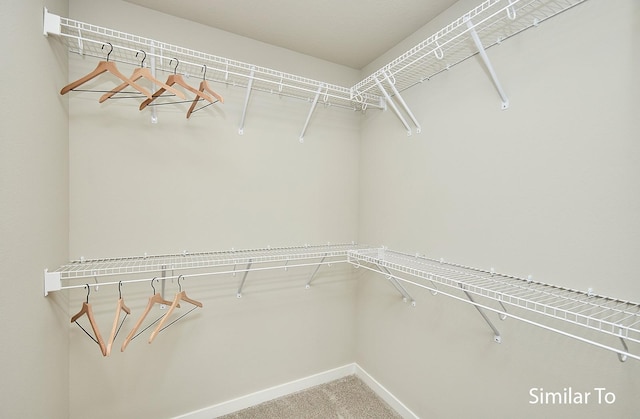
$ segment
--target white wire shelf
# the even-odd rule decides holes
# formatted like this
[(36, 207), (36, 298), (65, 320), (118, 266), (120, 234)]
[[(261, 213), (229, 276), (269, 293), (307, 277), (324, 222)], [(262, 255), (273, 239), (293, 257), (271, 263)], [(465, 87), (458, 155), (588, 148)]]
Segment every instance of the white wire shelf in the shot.
[(45, 296), (49, 292), (82, 287), (88, 279), (94, 285), (110, 285), (120, 283), (146, 281), (147, 279), (135, 279), (113, 280), (119, 276), (136, 276), (140, 274), (158, 274), (177, 271), (198, 270), (205, 271), (194, 275), (199, 276), (221, 274), (219, 268), (233, 267), (232, 272), (245, 272), (263, 270), (265, 264), (277, 264), (267, 269), (306, 266), (316, 266), (327, 263), (326, 259), (334, 263), (340, 260), (346, 262), (348, 251), (360, 248), (357, 244), (329, 244), (325, 245), (265, 248), (248, 250), (237, 250), (172, 254), (98, 259), (72, 261), (51, 272), (45, 271)]
[[(392, 276), (398, 280), (416, 285), (431, 291), (434, 295), (440, 293), (500, 314), (502, 319), (510, 317), (616, 352), (622, 361), (628, 356), (640, 360), (640, 356), (629, 353), (626, 341), (640, 343), (640, 304), (612, 298), (600, 296), (538, 282), (443, 262), (419, 256), (414, 256), (382, 248), (370, 248), (368, 249), (355, 249), (349, 252), (350, 263), (365, 267), (386, 276)], [(625, 349), (619, 349), (581, 334), (577, 334), (573, 329), (598, 331), (600, 337), (607, 335), (621, 340)], [(471, 297), (458, 296), (462, 292), (483, 298), (483, 303), (477, 302)], [(533, 320), (540, 316), (543, 320)], [(494, 307), (488, 304), (499, 305)]]
[(363, 94), (382, 95), (375, 80), (383, 81), (386, 74), (400, 92), (431, 78), (477, 54), (478, 50), (471, 37), (471, 32), (474, 28), (486, 50), (527, 29), (538, 26), (542, 22), (587, 0), (487, 0), (429, 37), (352, 87), (354, 95)]
[(103, 45), (111, 44), (113, 48), (108, 60), (140, 67), (143, 55), (138, 52), (145, 51), (147, 67), (153, 58), (155, 70), (170, 73), (176, 72), (198, 80), (204, 77), (204, 66), (206, 66), (206, 80), (246, 88), (250, 86), (255, 90), (296, 98), (311, 102), (319, 91), (319, 103), (354, 110), (360, 110), (369, 106), (379, 108), (383, 106), (380, 98), (369, 94), (360, 96), (356, 99), (352, 98), (350, 88), (307, 78), (264, 67), (225, 58), (147, 38), (46, 13), (44, 18), (56, 21), (49, 33), (45, 20), (45, 33), (58, 35), (71, 53), (105, 59), (110, 48), (104, 49)]

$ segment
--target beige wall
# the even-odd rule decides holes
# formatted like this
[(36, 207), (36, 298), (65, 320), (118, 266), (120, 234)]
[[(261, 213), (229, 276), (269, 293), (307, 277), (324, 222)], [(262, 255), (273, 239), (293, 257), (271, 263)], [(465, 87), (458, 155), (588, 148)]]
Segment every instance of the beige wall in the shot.
[[(638, 146), (634, 134), (638, 95), (636, 50), (638, 5), (628, 0), (611, 9), (604, 1), (594, 0), (489, 52), (511, 101), (511, 109), (501, 112), (497, 95), (478, 61), (473, 59), (403, 94), (423, 125), (422, 134), (408, 138), (392, 112), (369, 111), (365, 118), (345, 110), (320, 107), (314, 115), (304, 145), (297, 142), (309, 105), (256, 92), (252, 97), (243, 137), (237, 133), (245, 90), (218, 85), (226, 101), (187, 121), (181, 108), (159, 108), (159, 124), (151, 125), (148, 114), (123, 101), (99, 105), (91, 94), (72, 93), (70, 100), (57, 94), (60, 87), (92, 70), (97, 60), (70, 55), (69, 63), (59, 44), (41, 36), (41, 1), (4, 7), (2, 49), (10, 56), (1, 70), (9, 75), (24, 74), (29, 83), (8, 83), (2, 88), (1, 225), (0, 256), (16, 294), (0, 305), (3, 321), (1, 417), (170, 417), (355, 361), (422, 417), (631, 417), (638, 405), (638, 362), (619, 363), (614, 354), (509, 320), (498, 324), (505, 341), (495, 344), (486, 325), (472, 307), (409, 287), (419, 306), (408, 308), (383, 278), (342, 266), (322, 269), (311, 291), (303, 289), (311, 269), (249, 274), (243, 299), (234, 297), (240, 278), (229, 275), (183, 283), (187, 292), (206, 306), (160, 334), (151, 346), (142, 335), (123, 352), (104, 359), (93, 342), (67, 321), (85, 298), (82, 290), (41, 297), (42, 269), (55, 267), (69, 258), (113, 256), (359, 240), (520, 275), (532, 274), (542, 281), (638, 301), (640, 290), (634, 279), (640, 231), (638, 220)], [(358, 72), (143, 9), (121, 1), (69, 1), (46, 4), (56, 14), (347, 86), (359, 80)], [(618, 397), (612, 406), (530, 406), (531, 387), (557, 392), (569, 386), (580, 392), (604, 386)], [(369, 73), (476, 4), (465, 0), (367, 69)], [(118, 292), (114, 287), (102, 287), (90, 295), (103, 336), (109, 333)], [(124, 286), (123, 295), (132, 312), (123, 329), (125, 334), (143, 309), (151, 289), (143, 284)], [(172, 295), (177, 285), (167, 282), (167, 292)]]
[(61, 294), (44, 299), (42, 285), (44, 269), (58, 266), (68, 259), (68, 133), (66, 100), (55, 94), (55, 87), (67, 79), (66, 51), (42, 35), (42, 14), (44, 5), (66, 13), (66, 1), (29, 1), (3, 3), (0, 30), (0, 48), (3, 57), (0, 72), (3, 82), (0, 94), (0, 259), (4, 272), (2, 276), (3, 298), (0, 306), (1, 330), (0, 349), (0, 418), (68, 418), (68, 321), (66, 315), (66, 297)]
[[(347, 242), (357, 239), (359, 115), (349, 110), (319, 106), (310, 123), (303, 145), (298, 140), (310, 106), (308, 102), (257, 92), (252, 93), (243, 135), (237, 134), (246, 91), (242, 88), (211, 84), (226, 100), (186, 119), (187, 105), (158, 107), (158, 124), (150, 124), (150, 107), (140, 113), (137, 101), (120, 100), (99, 105), (96, 93), (71, 93), (69, 146), (70, 166), (70, 258), (116, 256), (249, 248)], [(105, 360), (94, 343), (77, 327), (70, 329), (71, 418), (164, 417), (181, 414), (353, 362), (355, 355), (355, 281), (349, 279), (350, 266), (323, 267), (311, 291), (304, 288), (313, 267), (265, 273), (249, 273), (242, 300), (235, 297), (241, 274), (186, 281), (182, 284), (190, 296), (203, 302), (204, 307), (160, 334), (151, 346), (146, 342), (150, 330), (132, 342), (124, 353), (117, 350)], [(251, 63), (265, 65), (313, 78), (326, 73), (342, 84), (352, 84), (359, 72), (143, 9), (121, 1), (71, 1), (71, 18), (142, 35), (227, 57), (250, 60), (247, 51), (257, 54)], [(90, 295), (99, 324), (108, 336), (117, 300), (117, 287), (102, 287)], [(144, 308), (152, 291), (148, 284), (124, 286), (122, 295), (133, 312), (123, 328), (126, 334)], [(75, 80), (93, 69), (98, 60), (70, 54), (69, 80)], [(85, 295), (82, 290), (69, 293), (71, 315), (79, 309)], [(112, 85), (106, 77), (92, 86), (99, 88)], [(177, 284), (166, 284), (170, 296), (177, 292)], [(126, 75), (134, 68), (118, 65)], [(154, 311), (149, 317), (150, 321), (162, 313)]]
[[(392, 111), (368, 114), (362, 128), (360, 210), (360, 241), (483, 268), (523, 276), (554, 284), (640, 302), (639, 268), (640, 230), (640, 145), (637, 140), (638, 91), (638, 5), (635, 1), (608, 2), (594, 0), (584, 4), (488, 51), (490, 58), (511, 101), (511, 108), (502, 112), (499, 97), (478, 59), (472, 59), (402, 94), (424, 127), (422, 133), (408, 138)], [(633, 361), (621, 364), (614, 354), (512, 321), (501, 322), (491, 316), (503, 333), (503, 344), (493, 344), (491, 331), (471, 306), (411, 288), (418, 305), (414, 310), (398, 302), (395, 290), (380, 277), (365, 275), (358, 291), (358, 362), (421, 417), (632, 417), (638, 408), (639, 364)], [(593, 387), (605, 387), (617, 395), (616, 404), (544, 408), (530, 403), (529, 389), (536, 387), (556, 392), (570, 386), (579, 391), (593, 391)], [(621, 348), (620, 343), (612, 338), (607, 343)]]

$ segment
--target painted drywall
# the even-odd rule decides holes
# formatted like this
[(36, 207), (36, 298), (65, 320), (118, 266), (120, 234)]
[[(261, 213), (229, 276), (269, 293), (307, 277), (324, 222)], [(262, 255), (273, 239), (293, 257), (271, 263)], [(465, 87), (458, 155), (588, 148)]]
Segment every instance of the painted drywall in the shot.
[(0, 384), (0, 418), (68, 418), (68, 325), (65, 295), (58, 295), (45, 300), (42, 285), (44, 269), (58, 266), (68, 259), (68, 133), (66, 100), (57, 96), (54, 87), (67, 79), (67, 52), (42, 35), (43, 4), (66, 12), (66, 1), (28, 1), (3, 3), (0, 42), (3, 57), (0, 71), (4, 81), (0, 94), (0, 116), (2, 128), (0, 135), (0, 261), (5, 271), (1, 281), (5, 295), (0, 306), (1, 327), (0, 358), (2, 377)]
[[(512, 104), (503, 112), (498, 95), (478, 58), (471, 59), (402, 94), (422, 125), (422, 133), (408, 137), (393, 112), (368, 114), (362, 126), (360, 209), (360, 241), (469, 265), (525, 277), (530, 274), (538, 281), (640, 302), (637, 253), (640, 248), (640, 168), (640, 146), (637, 140), (638, 91), (638, 4), (633, 1), (609, 2), (592, 0), (488, 51), (489, 55)], [(362, 274), (358, 295), (357, 362), (421, 417), (633, 417), (638, 410), (639, 364), (634, 362), (620, 363), (615, 354), (510, 320), (503, 322), (491, 316), (503, 334), (503, 344), (493, 344), (493, 334), (473, 307), (409, 287), (418, 304), (414, 309), (400, 302), (396, 291), (381, 277)], [(555, 392), (571, 387), (575, 391), (595, 393), (595, 388), (605, 388), (617, 396), (613, 404), (592, 402), (581, 405), (540, 405), (529, 395), (532, 388)], [(457, 10), (446, 19), (452, 21), (461, 14)], [(616, 346), (621, 344), (612, 337), (607, 343)]]
[[(303, 145), (298, 140), (311, 103), (254, 91), (250, 99), (243, 136), (238, 131), (246, 90), (220, 84), (212, 85), (224, 98), (224, 104), (213, 105), (185, 119), (187, 105), (157, 106), (158, 124), (151, 124), (151, 107), (139, 112), (139, 101), (125, 99), (98, 104), (99, 93), (71, 92), (69, 102), (70, 258), (101, 257), (282, 246), (350, 242), (357, 239), (359, 127), (360, 115), (348, 110), (319, 106), (312, 118)], [(148, 417), (152, 418), (176, 416), (352, 362), (355, 356), (355, 281), (351, 279), (349, 266), (321, 267), (311, 290), (304, 287), (314, 267), (248, 274), (242, 299), (235, 298), (242, 274), (184, 280), (181, 284), (190, 297), (201, 301), (204, 306), (158, 335), (152, 344), (147, 343), (151, 329), (132, 341), (123, 353), (119, 346), (144, 309), (152, 290), (148, 283), (123, 286), (122, 295), (132, 312), (116, 341), (116, 348), (108, 358), (103, 357), (97, 347), (75, 324), (69, 331), (70, 383), (70, 418)], [(352, 82), (358, 72), (191, 23), (119, 1), (71, 1), (70, 17), (223, 56), (230, 51), (258, 51), (259, 64), (294, 72), (310, 78), (326, 69), (340, 83)], [(91, 289), (90, 301), (104, 338), (108, 339), (118, 299), (118, 287)], [(69, 54), (69, 81), (79, 78), (96, 67), (98, 59)], [(69, 292), (70, 316), (79, 310), (86, 295), (82, 289)], [(109, 88), (115, 83), (106, 76), (87, 85), (99, 89)], [(164, 292), (171, 298), (179, 289), (175, 282), (167, 281)], [(143, 328), (164, 311), (153, 310)], [(125, 75), (134, 68), (117, 64)]]

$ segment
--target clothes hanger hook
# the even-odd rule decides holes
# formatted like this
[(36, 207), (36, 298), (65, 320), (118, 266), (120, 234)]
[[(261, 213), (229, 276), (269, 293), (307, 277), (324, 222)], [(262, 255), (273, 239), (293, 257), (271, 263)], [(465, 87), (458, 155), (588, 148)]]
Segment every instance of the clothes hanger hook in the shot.
[(155, 288), (153, 284), (154, 282), (157, 278), (158, 277), (154, 277), (151, 281), (151, 286), (153, 290), (154, 296), (156, 293), (156, 292)]
[(182, 292), (182, 290), (181, 286), (180, 281), (183, 277), (183, 275), (180, 275), (177, 279), (177, 280), (179, 287), (179, 292)]
[(144, 66), (144, 62), (146, 59), (147, 55), (145, 51), (143, 50), (138, 51), (140, 52), (136, 52), (136, 58), (138, 57), (138, 53), (141, 52), (144, 54), (143, 58), (141, 62), (140, 67), (143, 68)]
[(176, 62), (176, 66), (174, 68), (174, 74), (177, 74), (177, 68), (179, 65), (179, 60), (176, 58), (174, 58), (170, 60), (170, 66), (171, 64), (171, 63), (174, 59)]
[(85, 284), (85, 286), (87, 289), (86, 303), (88, 304), (89, 302), (90, 287), (89, 284)]
[[(113, 50), (113, 45), (111, 43), (107, 42), (107, 43), (110, 47), (110, 51), (108, 52), (106, 57), (106, 61), (109, 61), (109, 57), (111, 53)], [(105, 45), (103, 43), (102, 48), (103, 50)]]
[(203, 81), (206, 80), (206, 76), (207, 68), (206, 64), (204, 65), (203, 66)]
[(122, 288), (122, 281), (119, 281), (119, 299), (122, 299), (121, 286)]

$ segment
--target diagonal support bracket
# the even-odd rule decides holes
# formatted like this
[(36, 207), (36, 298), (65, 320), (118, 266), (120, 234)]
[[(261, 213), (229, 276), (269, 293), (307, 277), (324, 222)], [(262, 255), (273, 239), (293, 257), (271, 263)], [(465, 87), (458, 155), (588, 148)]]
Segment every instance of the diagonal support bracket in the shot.
[(387, 102), (391, 107), (396, 115), (404, 126), (407, 132), (407, 136), (412, 136), (412, 131), (409, 125), (404, 117), (401, 113), (397, 106), (381, 83), (378, 78), (374, 76), (374, 80), (378, 88), (383, 95)]
[(421, 133), (421, 127), (415, 116), (406, 103), (398, 90), (395, 85), (395, 78), (394, 80), (385, 72), (383, 72), (385, 79), (389, 85), (395, 97), (402, 106), (405, 111), (409, 116), (415, 125), (416, 127), (416, 133)]
[(238, 133), (243, 136), (244, 131), (244, 127), (246, 116), (246, 114), (251, 94), (255, 75), (255, 67), (252, 66), (247, 87), (247, 90), (243, 109)]
[(622, 335), (623, 335), (623, 332), (621, 328), (619, 331), (619, 336), (618, 336), (624, 349), (625, 353), (621, 353), (619, 352), (617, 353), (619, 361), (622, 362), (626, 362), (628, 358), (627, 354), (629, 353), (629, 349), (625, 340)]
[(311, 108), (309, 112), (301, 133), (300, 137), (299, 138), (300, 143), (304, 143), (304, 136), (313, 113), (316, 108), (319, 97), (322, 91), (325, 86), (324, 84), (320, 84), (314, 98), (312, 102)]
[(404, 302), (410, 301), (412, 307), (416, 307), (416, 302), (402, 285), (391, 273), (386, 267), (378, 265), (375, 266), (380, 270), (380, 274), (386, 274), (387, 279), (402, 296)]
[(467, 20), (467, 27), (469, 28), (469, 32), (483, 61), (489, 72), (493, 82), (501, 98), (502, 102), (502, 110), (509, 108), (509, 100), (500, 83), (495, 72), (484, 47), (471, 20)]
[(496, 327), (493, 324), (481, 307), (478, 306), (472, 296), (468, 291), (464, 289), (464, 285), (460, 283), (460, 287), (476, 309), (477, 309), (480, 314), (492, 330), (494, 333), (494, 342), (498, 343), (502, 342), (500, 333)]
[(236, 295), (238, 299), (239, 298), (242, 298), (242, 294), (243, 288), (245, 284), (246, 279), (252, 264), (252, 260), (250, 258), (245, 271), (239, 287)]
[(320, 267), (324, 262), (327, 256), (326, 257), (326, 253), (322, 258), (318, 264), (315, 268), (308, 281), (305, 287), (307, 289), (309, 289)]

